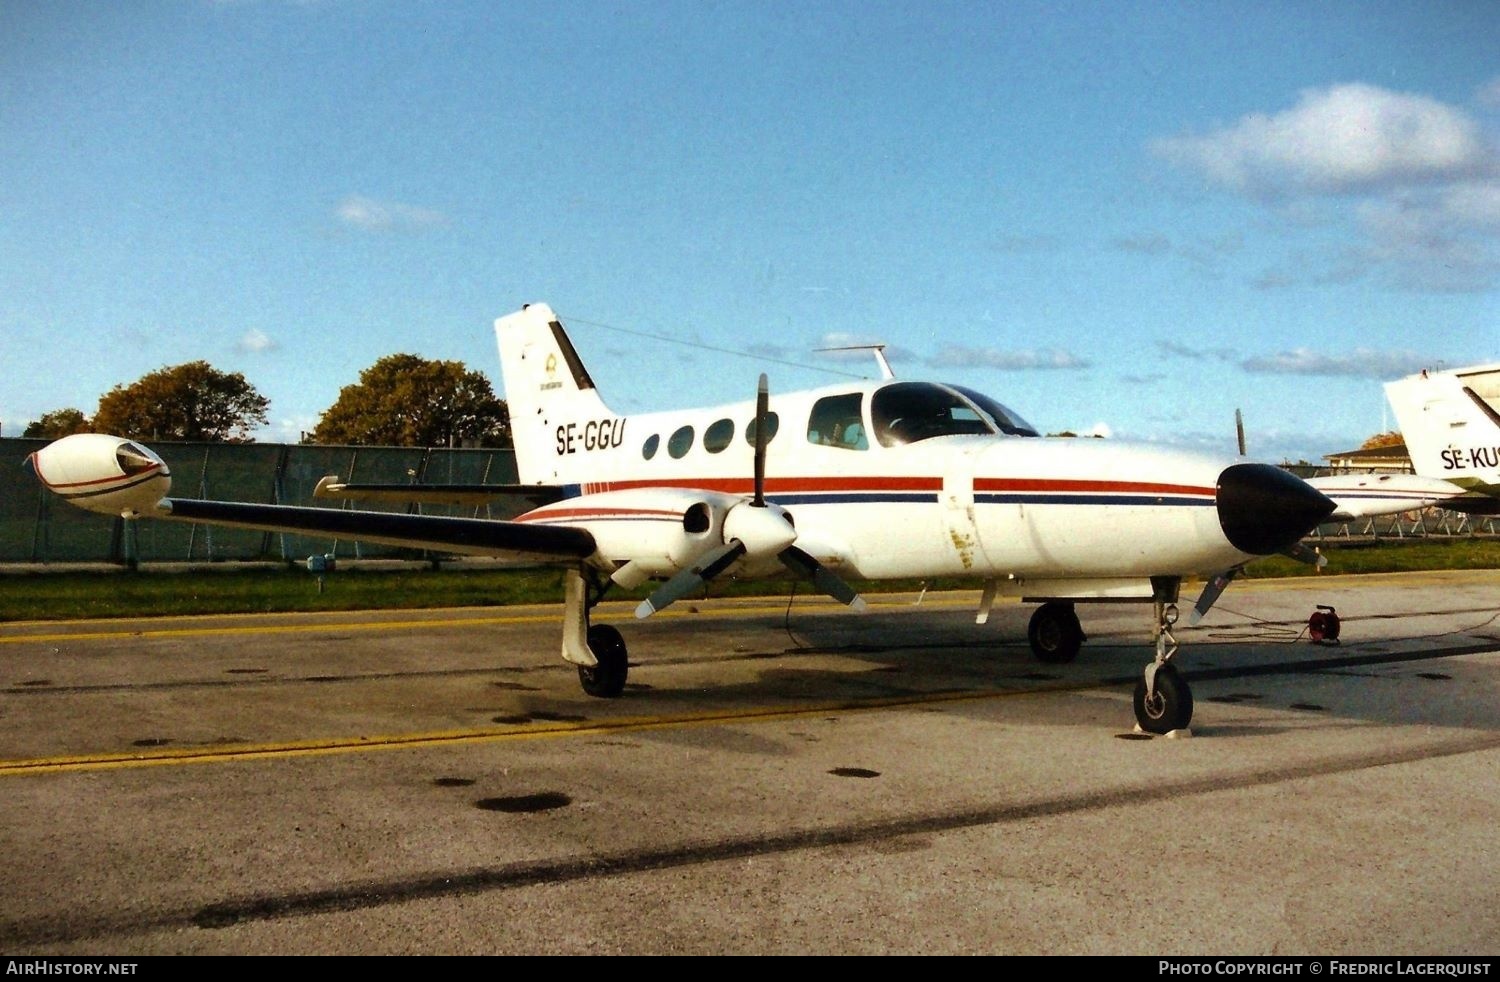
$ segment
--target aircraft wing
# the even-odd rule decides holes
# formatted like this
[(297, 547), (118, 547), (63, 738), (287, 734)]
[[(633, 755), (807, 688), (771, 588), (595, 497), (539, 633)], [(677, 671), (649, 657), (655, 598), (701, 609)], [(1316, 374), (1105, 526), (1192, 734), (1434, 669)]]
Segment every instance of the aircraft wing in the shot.
[(357, 483), (339, 481), (335, 475), (321, 478), (314, 491), (314, 498), (322, 498), (393, 503), (399, 504), (416, 503), (465, 506), (478, 506), (490, 504), (501, 498), (521, 498), (534, 507), (563, 500), (562, 488), (550, 485)]
[(83, 509), (113, 516), (139, 516), (277, 532), (295, 533), (533, 563), (577, 562), (596, 553), (596, 539), (588, 530), (563, 524), (525, 523), (499, 520), (167, 497), (172, 478), (165, 462), (153, 450), (128, 440), (104, 434), (79, 434), (57, 440), (29, 456), (27, 464), (39, 480), (52, 492)]
[(1348, 522), (1370, 517), (1396, 514), (1432, 506), (1452, 507), (1451, 501), (1464, 495), (1464, 489), (1444, 480), (1416, 475), (1415, 474), (1355, 474), (1312, 477), (1305, 479), (1307, 483), (1334, 501), (1337, 509), (1325, 520), (1333, 522)]
[(558, 525), (542, 525), (496, 520), (174, 498), (163, 498), (154, 505), (155, 517), (267, 531), (320, 535), (379, 544), (449, 551), (463, 554), (539, 562), (555, 562), (584, 559), (595, 553), (595, 538), (586, 530)]

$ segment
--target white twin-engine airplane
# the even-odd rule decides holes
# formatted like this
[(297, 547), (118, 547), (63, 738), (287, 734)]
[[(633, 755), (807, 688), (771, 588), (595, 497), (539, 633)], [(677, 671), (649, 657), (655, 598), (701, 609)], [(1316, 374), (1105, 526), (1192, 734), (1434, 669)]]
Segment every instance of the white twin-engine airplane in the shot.
[[(621, 416), (606, 406), (558, 319), (546, 305), (532, 304), (495, 322), (521, 489), (547, 503), (508, 521), (170, 498), (168, 468), (156, 453), (130, 440), (95, 434), (66, 437), (33, 454), (30, 463), (43, 484), (82, 508), (105, 513), (304, 533), (560, 565), (566, 568), (562, 657), (577, 666), (583, 689), (592, 696), (617, 697), (625, 687), (629, 661), (620, 632), (608, 624), (590, 624), (590, 612), (613, 584), (625, 589), (660, 582), (635, 611), (644, 618), (727, 573), (742, 577), (792, 573), (853, 608), (865, 605), (847, 579), (968, 577), (983, 586), (977, 621), (984, 623), (998, 594), (1038, 603), (1027, 633), (1035, 656), (1052, 663), (1072, 660), (1084, 639), (1075, 604), (1131, 601), (1153, 604), (1156, 654), (1136, 686), (1134, 708), (1141, 729), (1163, 734), (1189, 726), (1192, 694), (1174, 665), (1178, 591), (1185, 578), (1207, 580), (1191, 617), (1196, 622), (1247, 562), (1278, 552), (1321, 562), (1300, 540), (1335, 510), (1335, 502), (1286, 470), (1267, 464), (1118, 441), (1042, 437), (1010, 409), (969, 388), (885, 377), (769, 397), (764, 375), (756, 399), (707, 409)], [(323, 494), (358, 494), (359, 487), (325, 479)]]

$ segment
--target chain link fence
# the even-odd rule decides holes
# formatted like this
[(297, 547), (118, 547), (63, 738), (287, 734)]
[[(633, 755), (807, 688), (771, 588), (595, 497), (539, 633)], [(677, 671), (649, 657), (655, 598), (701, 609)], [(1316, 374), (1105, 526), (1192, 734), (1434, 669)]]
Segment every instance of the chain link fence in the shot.
[[(46, 445), (46, 440), (0, 438), (0, 563), (183, 562), (246, 561), (300, 561), (311, 555), (333, 554), (343, 558), (433, 558), (421, 551), (286, 533), (269, 533), (168, 521), (135, 521), (133, 550), (127, 542), (126, 521), (80, 510), (48, 493), (23, 465), (28, 455)], [(171, 496), (325, 507), (357, 507), (312, 497), (318, 480), (327, 475), (359, 483), (501, 484), (517, 482), (513, 451), (506, 449), (393, 448), (298, 445), (152, 442), (151, 447), (168, 463), (172, 476)], [(361, 509), (472, 517), (510, 518), (531, 506), (520, 498), (500, 497), (490, 504), (476, 507), (358, 503)]]

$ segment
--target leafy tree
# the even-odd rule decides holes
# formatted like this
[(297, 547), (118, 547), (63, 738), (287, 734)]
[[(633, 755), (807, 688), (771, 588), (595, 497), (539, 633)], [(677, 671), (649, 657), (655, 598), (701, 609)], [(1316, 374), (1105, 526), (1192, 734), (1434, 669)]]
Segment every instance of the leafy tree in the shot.
[(117, 385), (101, 398), (93, 423), (96, 430), (133, 438), (195, 440), (240, 443), (251, 442), (250, 430), (266, 423), (268, 403), (240, 373), (221, 373), (203, 360), (151, 372), (129, 386)]
[(323, 413), (310, 438), (313, 443), (423, 447), (446, 446), (472, 442), (487, 446), (511, 446), (508, 407), (495, 395), (487, 378), (480, 372), (467, 370), (462, 362), (429, 360), (408, 353), (385, 356), (361, 373), (359, 383), (343, 387), (336, 402)]
[(23, 437), (34, 438), (56, 439), (77, 433), (89, 432), (91, 427), (90, 421), (81, 410), (70, 407), (45, 413), (37, 420), (30, 422), (23, 433)]
[(1359, 449), (1373, 449), (1400, 445), (1404, 444), (1404, 436), (1398, 431), (1391, 431), (1375, 435), (1365, 440)]

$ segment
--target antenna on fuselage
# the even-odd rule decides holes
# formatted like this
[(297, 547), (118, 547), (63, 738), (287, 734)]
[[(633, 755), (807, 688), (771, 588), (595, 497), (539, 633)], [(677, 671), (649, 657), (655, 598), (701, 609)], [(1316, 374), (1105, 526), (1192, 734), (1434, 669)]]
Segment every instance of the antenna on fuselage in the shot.
[(881, 343), (872, 344), (856, 345), (813, 349), (817, 352), (869, 351), (873, 353), (879, 369), (881, 380), (892, 380), (895, 376), (884, 354), (885, 344)]

